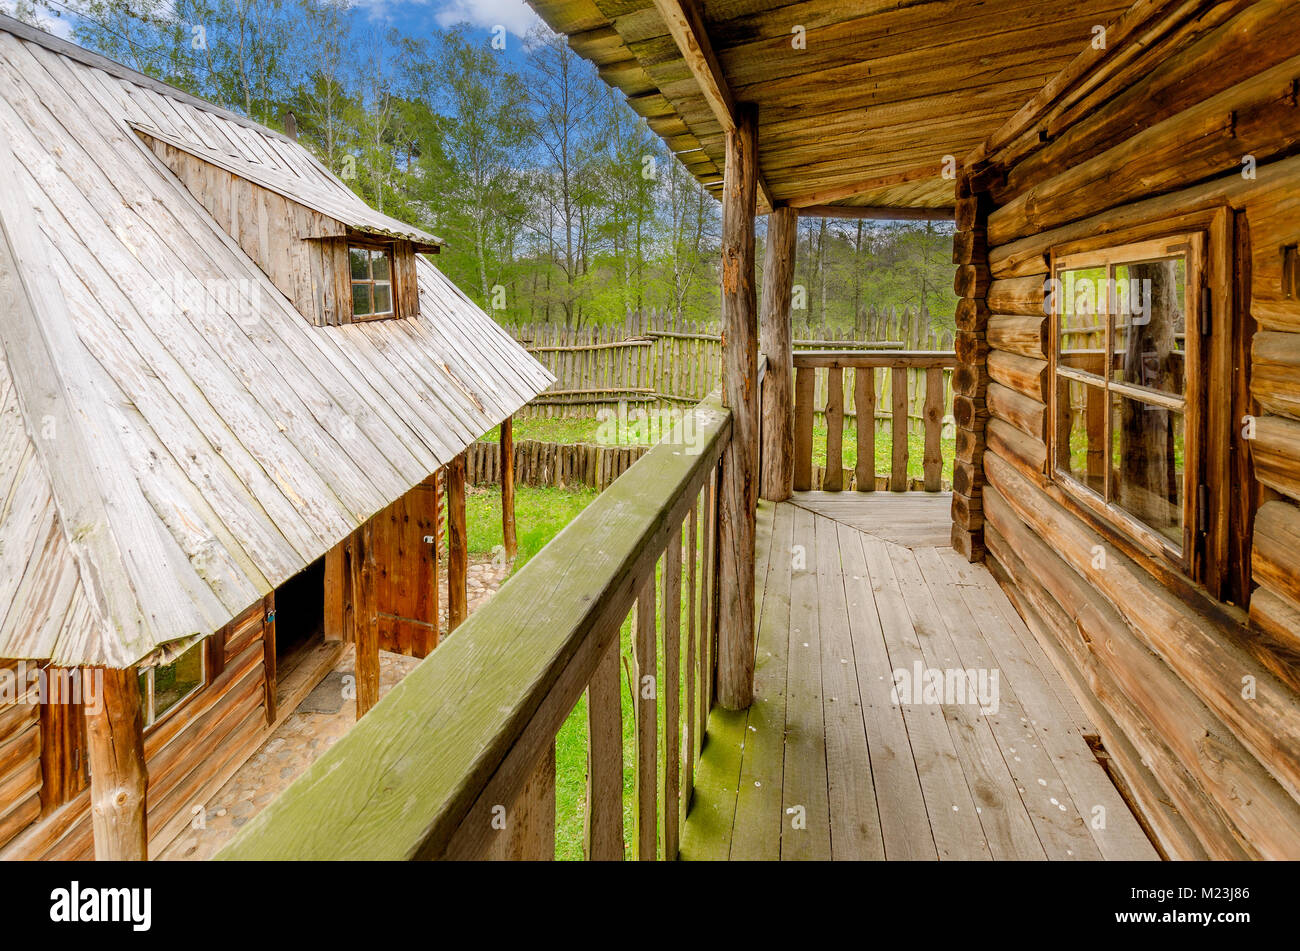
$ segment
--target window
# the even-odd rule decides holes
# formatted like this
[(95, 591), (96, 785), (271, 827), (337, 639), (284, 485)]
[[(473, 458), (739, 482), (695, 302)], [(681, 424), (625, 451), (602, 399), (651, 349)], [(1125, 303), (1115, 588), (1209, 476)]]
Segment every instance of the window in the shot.
[(392, 258), (390, 250), (354, 246), (349, 248), (353, 316), (360, 320), (394, 316), (394, 300), (392, 280)]
[(186, 698), (205, 683), (205, 641), (201, 640), (190, 648), (173, 662), (141, 671), (139, 677), (144, 713), (144, 722), (146, 727), (153, 725)]
[(1167, 556), (1190, 574), (1197, 533), (1209, 519), (1197, 516), (1201, 499), (1202, 345), (1201, 293), (1205, 258), (1205, 234), (1196, 233), (1096, 250), (1053, 254), (1051, 361), (1054, 431), (1050, 436), (1053, 479), (1083, 504), (1153, 552)]

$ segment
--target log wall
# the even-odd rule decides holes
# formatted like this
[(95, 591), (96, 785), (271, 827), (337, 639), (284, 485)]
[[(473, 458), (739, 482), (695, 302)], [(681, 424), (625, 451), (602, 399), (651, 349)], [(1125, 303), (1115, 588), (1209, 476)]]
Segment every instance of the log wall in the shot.
[[(990, 564), (1091, 715), (1116, 768), (1166, 855), (1181, 858), (1300, 857), (1300, 454), (1300, 89), (1300, 20), (1285, 1), (1189, 4), (1117, 43), (1112, 54), (968, 170), (958, 209), (959, 366), (957, 373), (958, 462), (982, 490), (962, 499), (954, 537), (976, 551), (981, 527)], [(1149, 554), (1053, 483), (1048, 473), (1048, 336), (1043, 297), (1053, 247), (1115, 233), (1117, 242), (1196, 229), (1217, 210), (1230, 273), (1211, 272), (1215, 333), (1206, 360), (1222, 360), (1224, 388), (1206, 395), (1207, 447), (1224, 459), (1222, 472), (1207, 472), (1209, 540), (1203, 584)], [(989, 214), (981, 221), (978, 183), (987, 182)], [(987, 241), (987, 276), (980, 268), (980, 248)]]
[[(264, 650), (266, 615), (260, 603), (206, 641), (208, 678), (205, 686), (145, 732), (145, 754), (148, 773), (147, 826), (151, 853), (160, 850), (196, 817), (195, 808), (204, 804), (268, 736)], [(0, 859), (90, 859), (94, 856), (88, 791), (81, 791), (65, 800), (42, 803), (39, 794), (48, 763), (42, 768), (40, 752), (43, 738), (37, 703), (0, 706)]]

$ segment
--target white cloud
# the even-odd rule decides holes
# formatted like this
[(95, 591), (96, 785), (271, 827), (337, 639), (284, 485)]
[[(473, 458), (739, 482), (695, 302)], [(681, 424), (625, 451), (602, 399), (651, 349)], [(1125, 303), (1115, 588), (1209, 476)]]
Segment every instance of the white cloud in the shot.
[(447, 28), (459, 23), (467, 22), (474, 26), (489, 29), (499, 25), (504, 26), (507, 31), (519, 37), (524, 37), (532, 27), (542, 22), (539, 16), (522, 0), (441, 0), (440, 7), (434, 18), (440, 27)]
[[(52, 15), (48, 9), (38, 6), (31, 10), (38, 28), (46, 32), (67, 40), (72, 40), (73, 24), (70, 17), (57, 17)], [(0, 12), (11, 17), (16, 16), (17, 4), (16, 0), (0, 0)]]

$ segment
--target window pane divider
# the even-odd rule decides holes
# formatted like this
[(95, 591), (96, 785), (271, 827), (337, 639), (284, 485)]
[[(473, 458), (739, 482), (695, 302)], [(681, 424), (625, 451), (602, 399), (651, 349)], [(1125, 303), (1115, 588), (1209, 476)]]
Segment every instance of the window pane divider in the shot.
[(1186, 399), (1143, 387), (1114, 381), (1110, 381), (1109, 388), (1112, 393), (1141, 402), (1158, 406), (1165, 409), (1182, 413), (1186, 412)]

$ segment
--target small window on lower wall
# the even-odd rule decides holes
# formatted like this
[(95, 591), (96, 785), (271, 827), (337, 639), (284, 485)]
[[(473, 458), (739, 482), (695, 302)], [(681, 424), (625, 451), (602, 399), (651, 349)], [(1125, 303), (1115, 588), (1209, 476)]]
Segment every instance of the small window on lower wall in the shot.
[(145, 727), (152, 726), (174, 709), (187, 697), (202, 687), (205, 681), (205, 641), (199, 641), (171, 663), (142, 670), (139, 675)]
[(1053, 255), (1050, 367), (1053, 428), (1049, 434), (1053, 478), (1062, 488), (1150, 551), (1165, 555), (1189, 572), (1198, 525), (1197, 508), (1200, 474), (1204, 387), (1200, 313), (1205, 266), (1205, 235), (1194, 233), (1102, 249)]
[(352, 246), (349, 250), (349, 261), (351, 276), (352, 313), (355, 319), (374, 319), (392, 317), (395, 312), (394, 306), (392, 254), (388, 249)]

